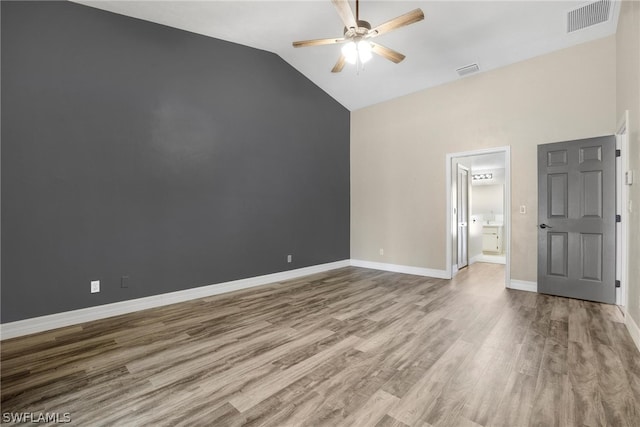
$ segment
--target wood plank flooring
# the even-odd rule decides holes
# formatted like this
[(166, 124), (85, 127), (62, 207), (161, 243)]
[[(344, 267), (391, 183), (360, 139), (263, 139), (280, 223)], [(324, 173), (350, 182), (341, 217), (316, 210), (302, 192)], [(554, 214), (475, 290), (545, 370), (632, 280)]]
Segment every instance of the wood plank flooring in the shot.
[(1, 389), (2, 413), (69, 413), (73, 425), (97, 425), (336, 426), (640, 426), (640, 357), (615, 306), (503, 289), (503, 265), (475, 264), (450, 281), (350, 267), (282, 283), (158, 308), (1, 342)]

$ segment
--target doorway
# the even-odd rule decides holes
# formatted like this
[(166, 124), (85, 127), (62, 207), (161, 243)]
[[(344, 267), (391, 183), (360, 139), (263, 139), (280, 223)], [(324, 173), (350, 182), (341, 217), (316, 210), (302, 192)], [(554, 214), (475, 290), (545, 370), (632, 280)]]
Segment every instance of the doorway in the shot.
[[(510, 198), (510, 147), (495, 148), (447, 154), (446, 159), (447, 183), (447, 255), (447, 277), (451, 278), (455, 276), (460, 268), (478, 262), (488, 262), (504, 264), (505, 287), (510, 287)], [(460, 169), (467, 169), (467, 185), (460, 186)], [(466, 193), (468, 211), (466, 216), (459, 212), (465, 198)], [(491, 198), (490, 194), (497, 195), (499, 200)], [(492, 234), (485, 237), (485, 231)], [(474, 189), (477, 195), (474, 199)], [(466, 253), (460, 252), (466, 249)]]

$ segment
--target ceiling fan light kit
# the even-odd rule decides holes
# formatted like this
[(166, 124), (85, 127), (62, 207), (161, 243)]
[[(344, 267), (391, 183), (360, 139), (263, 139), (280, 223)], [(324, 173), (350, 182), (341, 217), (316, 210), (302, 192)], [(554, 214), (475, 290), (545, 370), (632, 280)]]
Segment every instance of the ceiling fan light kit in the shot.
[(374, 53), (397, 64), (405, 58), (404, 54), (370, 41), (373, 38), (391, 31), (425, 19), (421, 9), (417, 9), (397, 17), (374, 28), (368, 22), (359, 19), (359, 0), (356, 0), (356, 15), (354, 16), (350, 6), (348, 0), (331, 0), (345, 25), (343, 38), (319, 39), (293, 42), (293, 47), (304, 47), (344, 43), (339, 59), (331, 71), (335, 73), (342, 71), (345, 63), (360, 65), (370, 60)]
[(356, 64), (357, 60), (364, 64), (372, 58), (372, 47), (370, 43), (364, 40), (357, 41), (359, 42), (351, 41), (345, 44), (342, 48), (342, 53), (345, 57), (346, 62), (350, 64)]

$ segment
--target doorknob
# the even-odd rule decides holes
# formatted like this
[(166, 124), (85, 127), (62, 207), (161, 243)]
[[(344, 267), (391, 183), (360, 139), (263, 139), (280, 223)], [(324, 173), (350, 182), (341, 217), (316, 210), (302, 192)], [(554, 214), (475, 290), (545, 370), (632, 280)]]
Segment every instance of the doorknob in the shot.
[(541, 229), (552, 228), (554, 228), (548, 225), (543, 223), (544, 224), (540, 224), (539, 226)]

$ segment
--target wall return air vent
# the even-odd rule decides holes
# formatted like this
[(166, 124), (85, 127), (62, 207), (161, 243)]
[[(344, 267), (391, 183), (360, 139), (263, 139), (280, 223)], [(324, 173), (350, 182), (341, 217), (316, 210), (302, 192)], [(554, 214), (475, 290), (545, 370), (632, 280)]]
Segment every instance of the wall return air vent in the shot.
[(479, 71), (479, 67), (478, 64), (472, 64), (456, 69), (456, 71), (460, 77), (462, 77)]
[(611, 15), (612, 5), (612, 0), (599, 0), (569, 11), (567, 15), (567, 32), (569, 33), (588, 27), (604, 22), (608, 21)]

